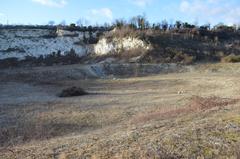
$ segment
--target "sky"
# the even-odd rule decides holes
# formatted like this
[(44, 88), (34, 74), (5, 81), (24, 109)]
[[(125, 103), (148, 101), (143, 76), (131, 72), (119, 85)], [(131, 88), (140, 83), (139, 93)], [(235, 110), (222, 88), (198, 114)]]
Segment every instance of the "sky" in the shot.
[(110, 23), (117, 19), (123, 18), (127, 20), (136, 15), (146, 15), (147, 19), (152, 23), (160, 22), (166, 19), (170, 24), (178, 20), (200, 25), (210, 23), (213, 25), (220, 23), (224, 23), (228, 25), (236, 24), (240, 24), (240, 0), (0, 0), (0, 24), (34, 24), (43, 25), (48, 24), (49, 21), (53, 21), (57, 24), (64, 23), (68, 24), (75, 23), (80, 20), (85, 25), (104, 24), (104, 22)]

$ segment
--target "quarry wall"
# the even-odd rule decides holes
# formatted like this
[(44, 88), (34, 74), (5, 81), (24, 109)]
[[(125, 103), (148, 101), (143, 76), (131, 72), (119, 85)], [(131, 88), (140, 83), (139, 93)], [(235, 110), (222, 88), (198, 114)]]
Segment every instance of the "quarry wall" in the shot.
[[(134, 38), (129, 37), (121, 39), (112, 39), (112, 41), (108, 41), (103, 37), (98, 40), (98, 31), (93, 32), (87, 31), (72, 31), (61, 29), (23, 29), (25, 28), (17, 29), (8, 29), (0, 28), (0, 59), (12, 58), (13, 57), (20, 59), (23, 59), (27, 56), (39, 57), (41, 55), (46, 55), (59, 52), (59, 53), (64, 54), (68, 53), (72, 48), (78, 56), (83, 56), (89, 54), (94, 54), (101, 55), (111, 53), (117, 53), (121, 50), (129, 50), (133, 49), (138, 48), (148, 49), (148, 46), (141, 40)], [(93, 43), (88, 43), (93, 39), (97, 39), (97, 41)]]

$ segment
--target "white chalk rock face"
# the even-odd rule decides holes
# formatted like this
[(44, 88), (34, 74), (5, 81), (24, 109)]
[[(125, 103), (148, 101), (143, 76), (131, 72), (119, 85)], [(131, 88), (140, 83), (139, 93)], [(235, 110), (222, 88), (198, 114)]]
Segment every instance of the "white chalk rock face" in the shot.
[[(83, 38), (89, 38), (89, 33), (85, 32), (73, 31), (73, 32), (62, 30), (56, 30), (58, 31), (53, 30), (43, 29), (2, 29), (0, 32), (0, 59), (3, 59), (13, 57), (17, 58), (22, 59), (26, 56), (38, 57), (41, 55), (47, 55), (53, 53), (51, 52), (56, 52), (61, 51), (62, 54), (69, 52), (73, 48), (77, 54), (81, 56), (85, 55), (90, 52), (91, 47), (83, 43)], [(96, 35), (92, 34), (94, 36)]]
[(107, 39), (104, 38), (100, 40), (94, 47), (94, 52), (99, 55), (103, 55), (109, 53), (113, 50), (114, 50), (114, 46), (113, 43), (109, 43), (108, 44)]
[(89, 44), (87, 41), (91, 38), (97, 38), (97, 32), (89, 32), (73, 31), (69, 31), (61, 29), (53, 30), (55, 29), (0, 29), (0, 59), (4, 59), (14, 57), (19, 59), (23, 59), (27, 56), (38, 57), (41, 55), (46, 55), (51, 54), (59, 51), (63, 54), (68, 53), (72, 48), (78, 56), (83, 56), (92, 53), (98, 55), (103, 55), (111, 53), (119, 53), (123, 51), (126, 51), (139, 48), (143, 50), (147, 50), (151, 47), (143, 41), (137, 38), (128, 37), (122, 38), (114, 38), (108, 41), (106, 38), (103, 38), (95, 44)]
[(111, 53), (119, 53), (123, 51), (126, 51), (140, 48), (141, 49), (148, 50), (150, 49), (150, 45), (148, 45), (143, 41), (139, 39), (130, 37), (125, 37), (127, 38), (115, 38), (110, 41), (109, 41), (105, 38), (102, 39), (94, 46), (94, 50), (95, 54), (99, 55), (103, 55)]

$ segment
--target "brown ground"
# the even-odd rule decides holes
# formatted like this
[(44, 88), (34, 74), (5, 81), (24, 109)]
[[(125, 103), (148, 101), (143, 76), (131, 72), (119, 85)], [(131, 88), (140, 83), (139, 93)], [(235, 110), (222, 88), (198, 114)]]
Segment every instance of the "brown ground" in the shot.
[[(194, 71), (183, 73), (160, 74), (155, 76), (125, 78), (121, 79), (99, 79), (83, 80), (79, 79), (59, 80), (54, 81), (47, 75), (43, 82), (34, 78), (25, 80), (17, 74), (14, 78), (3, 75), (0, 78), (0, 158), (108, 158), (223, 158), (235, 158), (240, 157), (240, 76), (238, 72), (239, 64), (217, 64), (195, 67)], [(56, 96), (62, 89), (73, 86), (85, 88), (90, 94), (86, 96), (67, 98), (60, 98)]]

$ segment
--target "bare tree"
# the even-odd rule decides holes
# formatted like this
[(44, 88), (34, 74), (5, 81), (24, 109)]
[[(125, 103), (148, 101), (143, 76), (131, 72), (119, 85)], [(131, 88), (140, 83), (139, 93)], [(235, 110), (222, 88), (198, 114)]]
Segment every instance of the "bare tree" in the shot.
[(136, 29), (137, 29), (138, 23), (138, 18), (137, 17), (133, 17), (129, 20), (129, 24), (131, 28)]
[(126, 22), (124, 19), (116, 19), (116, 20), (113, 25), (118, 28), (120, 29), (125, 26), (126, 26), (127, 23)]
[(167, 21), (168, 20), (163, 20), (162, 23), (162, 28), (165, 32), (168, 28), (168, 24), (169, 25)]
[(89, 25), (89, 21), (88, 20), (84, 18), (81, 18), (76, 21), (77, 26), (82, 26), (80, 27), (85, 26)]
[(76, 21), (77, 26), (78, 26), (82, 27), (83, 25), (83, 21), (84, 20), (80, 19)]
[(143, 15), (139, 15), (138, 17), (137, 15), (138, 28), (142, 30), (145, 29), (146, 19), (145, 15), (141, 16)]

